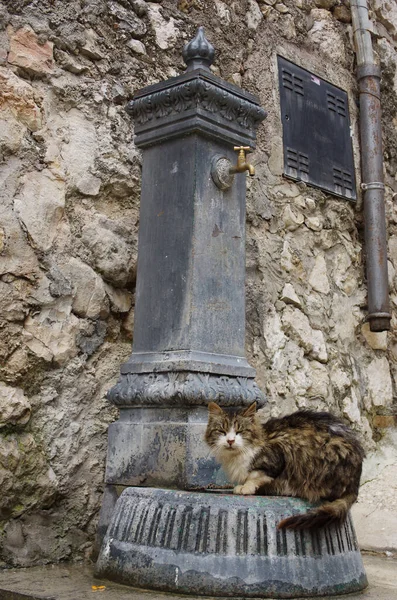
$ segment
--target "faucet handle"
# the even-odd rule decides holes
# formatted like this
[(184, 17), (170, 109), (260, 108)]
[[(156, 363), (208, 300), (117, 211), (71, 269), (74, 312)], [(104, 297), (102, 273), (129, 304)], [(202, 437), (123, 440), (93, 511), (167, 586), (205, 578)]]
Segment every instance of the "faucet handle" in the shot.
[(244, 153), (245, 155), (245, 152), (249, 152), (251, 151), (251, 147), (247, 146), (248, 147), (240, 146), (241, 147), (234, 146), (234, 151), (239, 151)]

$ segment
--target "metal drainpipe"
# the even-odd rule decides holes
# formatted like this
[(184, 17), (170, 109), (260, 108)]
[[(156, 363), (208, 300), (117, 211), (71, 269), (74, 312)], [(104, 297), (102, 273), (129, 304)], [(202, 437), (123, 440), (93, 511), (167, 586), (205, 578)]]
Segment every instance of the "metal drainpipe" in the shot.
[(351, 5), (353, 29), (357, 58), (357, 77), (359, 84), (360, 106), (360, 129), (362, 182), (365, 229), (368, 299), (368, 317), (371, 332), (390, 330), (390, 318), (387, 261), (387, 253), (383, 172), (383, 161), (380, 94), (380, 69), (374, 60), (367, 0), (352, 0)]

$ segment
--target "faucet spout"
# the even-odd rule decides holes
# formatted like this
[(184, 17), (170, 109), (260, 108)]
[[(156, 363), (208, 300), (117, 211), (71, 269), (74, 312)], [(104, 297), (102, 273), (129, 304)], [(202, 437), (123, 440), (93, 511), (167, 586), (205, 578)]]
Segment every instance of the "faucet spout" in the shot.
[(250, 147), (234, 147), (234, 150), (239, 152), (237, 160), (237, 165), (229, 169), (229, 174), (241, 173), (247, 171), (252, 178), (255, 174), (255, 167), (246, 161), (246, 151), (250, 151)]
[(247, 170), (249, 171), (249, 174), (252, 178), (255, 174), (255, 169), (253, 165), (249, 164), (245, 165), (247, 166)]

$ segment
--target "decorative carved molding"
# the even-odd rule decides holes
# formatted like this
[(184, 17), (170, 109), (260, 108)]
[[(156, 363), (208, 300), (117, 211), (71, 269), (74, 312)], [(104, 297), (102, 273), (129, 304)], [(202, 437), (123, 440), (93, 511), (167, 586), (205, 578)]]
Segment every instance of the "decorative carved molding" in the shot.
[(121, 375), (119, 381), (107, 394), (108, 399), (118, 407), (139, 406), (159, 406), (163, 405), (172, 406), (205, 406), (211, 401), (219, 402), (223, 406), (241, 406), (248, 405), (255, 401), (260, 405), (265, 404), (265, 396), (253, 379), (238, 377), (231, 377), (194, 372), (163, 372), (159, 373), (139, 374), (130, 373)]
[[(293, 531), (277, 530), (276, 525), (279, 519), (284, 518), (284, 514), (296, 514), (297, 509), (302, 513), (311, 506), (295, 498), (274, 498), (271, 503), (245, 504), (241, 497), (231, 499), (227, 503), (220, 497), (208, 496), (206, 504), (200, 504), (200, 498), (195, 492), (185, 493), (170, 490), (142, 491), (138, 488), (129, 488), (120, 498), (109, 529), (108, 537), (127, 544), (134, 540), (137, 545), (175, 550), (175, 540), (183, 540), (184, 552), (195, 554), (198, 548), (202, 549), (199, 555), (208, 554), (239, 556), (246, 554), (272, 558), (285, 557), (289, 549), (294, 556), (301, 556), (303, 561), (310, 554), (315, 555), (318, 560), (327, 556), (344, 555), (344, 560), (359, 549), (350, 513), (344, 524), (319, 529), (315, 538), (310, 531), (303, 531), (296, 535)], [(153, 535), (152, 521), (146, 519), (149, 505), (158, 525), (157, 537)], [(236, 530), (230, 527), (231, 522), (235, 524)], [(269, 531), (274, 531), (274, 535), (268, 535)], [(205, 528), (199, 525), (205, 522)], [(208, 537), (208, 531), (214, 532)], [(235, 531), (239, 531), (241, 535), (236, 535)], [(171, 535), (175, 531), (177, 535)]]
[(234, 175), (230, 171), (233, 165), (229, 159), (223, 156), (219, 155), (215, 155), (211, 163), (211, 174), (214, 182), (220, 190), (225, 190), (229, 189), (232, 185), (234, 180)]
[(192, 80), (131, 101), (127, 105), (127, 111), (139, 125), (144, 125), (149, 121), (181, 113), (190, 109), (200, 109), (213, 114), (218, 114), (228, 122), (236, 122), (243, 128), (255, 131), (262, 120), (266, 117), (266, 113), (261, 107), (209, 82), (198, 77)]

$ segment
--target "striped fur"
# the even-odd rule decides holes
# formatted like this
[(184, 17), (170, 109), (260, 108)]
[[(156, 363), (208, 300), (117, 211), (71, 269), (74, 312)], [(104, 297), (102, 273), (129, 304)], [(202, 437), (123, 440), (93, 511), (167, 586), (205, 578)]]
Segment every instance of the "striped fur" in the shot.
[(273, 418), (262, 425), (257, 417), (255, 404), (239, 413), (228, 413), (214, 403), (209, 404), (209, 417), (205, 439), (217, 459), (236, 486), (234, 492), (238, 494), (288, 495), (304, 498), (320, 505), (304, 514), (290, 517), (278, 523), (278, 528), (310, 529), (344, 521), (350, 508), (357, 498), (364, 454), (364, 450), (352, 430), (338, 418), (329, 413), (303, 410), (281, 418)]

